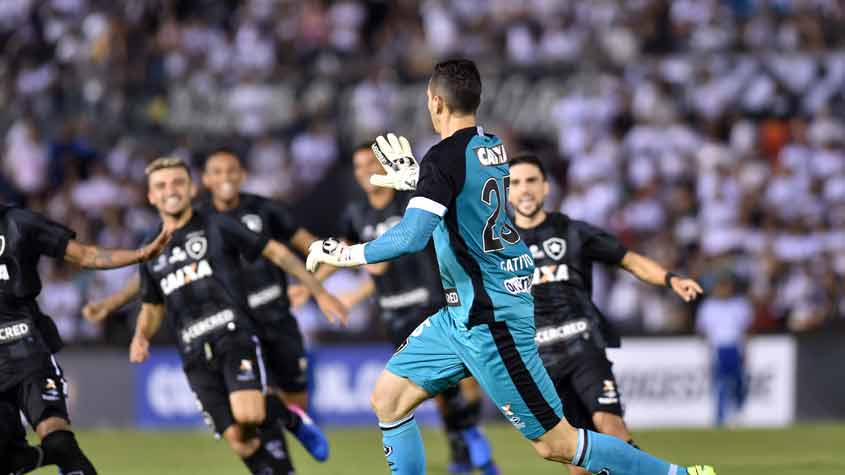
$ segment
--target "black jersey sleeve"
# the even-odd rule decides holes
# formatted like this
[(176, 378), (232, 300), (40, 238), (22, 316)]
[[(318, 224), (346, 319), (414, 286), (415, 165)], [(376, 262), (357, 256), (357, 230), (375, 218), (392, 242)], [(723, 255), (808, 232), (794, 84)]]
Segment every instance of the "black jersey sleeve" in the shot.
[(227, 215), (220, 213), (215, 213), (210, 215), (210, 220), (213, 225), (218, 227), (224, 242), (224, 246), (251, 261), (253, 261), (260, 257), (270, 238), (265, 234), (257, 234), (251, 231), (235, 219)]
[(604, 230), (586, 223), (579, 222), (580, 228), (584, 241), (584, 250), (587, 257), (596, 261), (611, 265), (618, 265), (622, 260), (628, 250), (616, 237)]
[(75, 232), (60, 224), (52, 221), (41, 215), (26, 209), (16, 209), (16, 217), (19, 221), (26, 234), (27, 242), (34, 246), (38, 253), (44, 255), (58, 259), (63, 259), (68, 244), (70, 240), (75, 238)]
[(162, 304), (165, 300), (160, 287), (151, 274), (147, 263), (142, 263), (137, 267), (139, 268), (140, 286), (140, 297), (142, 303), (153, 304)]
[(267, 233), (271, 238), (281, 241), (289, 241), (300, 227), (290, 211), (285, 206), (280, 203), (267, 199), (263, 205), (269, 220), (269, 228)]
[(452, 154), (447, 153), (449, 149), (445, 144), (438, 144), (425, 155), (420, 166), (420, 175), (416, 191), (413, 196), (426, 198), (440, 204), (448, 209), (463, 186), (465, 171), (465, 161), (463, 155), (458, 153)]

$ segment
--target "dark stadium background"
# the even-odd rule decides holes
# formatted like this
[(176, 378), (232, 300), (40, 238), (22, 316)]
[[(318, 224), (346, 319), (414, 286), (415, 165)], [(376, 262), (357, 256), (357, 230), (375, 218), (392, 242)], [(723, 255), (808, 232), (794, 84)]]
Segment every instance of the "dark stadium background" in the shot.
[[(700, 281), (708, 292), (724, 278), (736, 283), (737, 297), (753, 305), (752, 363), (752, 413), (737, 424), (780, 426), (845, 418), (845, 384), (836, 376), (845, 330), (845, 43), (845, 4), (836, 0), (457, 0), (453, 1), (133, 0), (0, 0), (0, 199), (23, 204), (73, 228), (82, 240), (112, 247), (136, 245), (158, 220), (145, 199), (143, 166), (160, 155), (181, 156), (199, 170), (206, 155), (222, 148), (238, 153), (251, 172), (246, 189), (285, 201), (303, 225), (319, 235), (330, 235), (346, 202), (361, 197), (351, 175), (351, 148), (389, 130), (408, 136), (419, 159), (435, 141), (426, 112), (424, 88), (432, 65), (439, 59), (465, 55), (478, 63), (485, 83), (480, 123), (504, 138), (509, 151), (532, 150), (541, 155), (554, 180), (547, 206), (611, 230), (628, 246)], [(69, 347), (61, 358), (71, 378), (80, 427), (123, 428), (197, 425), (183, 402), (163, 408), (176, 418), (142, 416), (152, 398), (180, 400), (149, 382), (153, 373), (172, 386), (166, 334), (159, 337), (163, 368), (130, 368), (124, 356), (138, 308), (128, 306), (104, 325), (87, 324), (79, 312), (84, 303), (120, 288), (134, 270), (86, 273), (44, 260), (41, 308), (55, 319)], [(648, 411), (640, 426), (709, 426), (709, 363), (703, 341), (694, 337), (698, 305), (688, 305), (661, 289), (650, 288), (616, 272), (597, 271), (596, 300), (622, 331), (629, 339), (632, 355), (617, 363), (632, 399)], [(335, 402), (324, 423), (365, 422), (368, 376), (384, 355), (384, 335), (372, 305), (355, 309), (349, 330), (330, 328), (311, 305), (297, 312), (324, 372), (351, 403)], [(753, 434), (732, 444), (707, 431), (679, 437), (709, 441), (713, 453), (758, 438)], [(844, 440), (840, 426), (774, 430), (769, 436), (788, 439), (825, 430)], [(845, 461), (830, 458), (820, 442), (815, 473), (839, 473)], [(692, 355), (661, 367), (654, 358), (673, 344)], [(330, 288), (343, 292), (361, 277), (345, 271), (331, 280)], [(727, 463), (767, 470), (759, 451)], [(93, 434), (92, 444), (108, 454), (108, 438)], [(688, 422), (672, 414), (673, 401), (687, 401), (674, 409), (693, 414)], [(99, 397), (109, 380), (119, 397)], [(202, 433), (185, 435), (197, 445), (208, 442)], [(500, 446), (519, 438), (502, 430)], [(373, 435), (374, 460), (373, 471), (382, 469)], [(128, 473), (117, 460), (110, 473)]]

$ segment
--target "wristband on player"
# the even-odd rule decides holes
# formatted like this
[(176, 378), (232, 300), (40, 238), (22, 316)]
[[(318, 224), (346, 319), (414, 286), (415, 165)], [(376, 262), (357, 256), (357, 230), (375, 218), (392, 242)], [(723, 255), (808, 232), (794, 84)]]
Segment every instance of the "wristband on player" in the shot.
[(674, 277), (680, 277), (679, 275), (673, 272), (669, 271), (667, 273), (666, 271), (664, 282), (666, 287), (671, 289), (672, 288), (671, 279)]

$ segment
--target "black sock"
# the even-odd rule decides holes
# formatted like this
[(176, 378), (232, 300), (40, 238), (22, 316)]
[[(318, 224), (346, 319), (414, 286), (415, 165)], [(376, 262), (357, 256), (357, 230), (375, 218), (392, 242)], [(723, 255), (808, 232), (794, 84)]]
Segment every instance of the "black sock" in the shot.
[(36, 469), (43, 465), (43, 450), (39, 447), (32, 447), (33, 446), (15, 446), (11, 448), (9, 457), (4, 456), (4, 460), (0, 460), (0, 474), (5, 475), (12, 473), (27, 473)]
[(44, 453), (43, 465), (48, 465), (53, 464), (58, 465), (63, 473), (70, 473), (77, 472), (81, 475), (97, 475), (96, 470), (91, 462), (84, 454), (78, 444), (73, 433), (66, 430), (59, 430), (49, 433), (42, 441), (41, 447)]
[(242, 459), (244, 463), (253, 475), (288, 475), (294, 472), (289, 458), (280, 460), (275, 457), (262, 446), (252, 455)]
[(450, 459), (451, 463), (469, 464), (471, 463), (469, 452), (469, 449), (460, 431), (448, 430), (446, 430), (450, 453)]
[(461, 431), (478, 425), (481, 413), (481, 401), (469, 401), (465, 400), (456, 386), (448, 389), (442, 393), (445, 404), (445, 411), (443, 415), (443, 420), (446, 427), (447, 431)]
[(302, 421), (299, 415), (290, 410), (276, 395), (268, 395), (266, 399), (267, 413), (267, 419), (271, 421), (279, 421), (288, 431), (293, 432), (297, 431), (302, 423)]
[(261, 427), (259, 432), (261, 443), (265, 450), (275, 459), (281, 463), (286, 463), (292, 472), (293, 469), (292, 462), (283, 430), (275, 423), (270, 427)]

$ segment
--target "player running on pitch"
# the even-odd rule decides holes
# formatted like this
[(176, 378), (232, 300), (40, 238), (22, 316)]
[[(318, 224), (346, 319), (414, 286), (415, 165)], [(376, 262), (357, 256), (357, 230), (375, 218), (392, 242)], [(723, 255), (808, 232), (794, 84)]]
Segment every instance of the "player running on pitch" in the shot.
[[(97, 473), (93, 465), (80, 448), (70, 427), (67, 405), (67, 389), (63, 374), (54, 355), (63, 345), (57, 330), (51, 319), (42, 314), (36, 300), (42, 288), (37, 266), (42, 255), (90, 269), (111, 269), (143, 262), (159, 253), (169, 240), (169, 232), (163, 231), (149, 244), (138, 250), (107, 250), (77, 242), (73, 231), (24, 208), (0, 204), (0, 473), (25, 473), (42, 465), (57, 465), (64, 474), (93, 475)], [(27, 420), (41, 440), (40, 448), (26, 445), (25, 434), (20, 424), (19, 412), (23, 412)]]
[[(269, 371), (272, 376), (271, 387), (293, 410), (302, 414), (299, 408), (307, 408), (307, 360), (302, 336), (296, 319), (292, 316), (287, 295), (287, 277), (284, 271), (265, 258), (259, 258), (252, 262), (241, 258), (241, 280), (247, 295), (247, 303), (255, 321)], [(210, 193), (209, 201), (200, 207), (211, 213), (217, 212), (229, 215), (257, 234), (263, 234), (277, 241), (288, 242), (295, 248), (307, 253), (307, 246), (316, 239), (310, 232), (297, 225), (287, 209), (272, 200), (240, 191), (246, 174), (239, 159), (229, 152), (218, 152), (209, 156), (206, 161), (202, 178), (204, 186)], [(112, 312), (134, 299), (140, 292), (140, 280), (136, 276), (123, 289), (101, 301), (87, 304), (82, 313), (91, 321), (101, 321)], [(271, 434), (263, 427), (262, 437), (267, 443), (276, 440), (280, 450), (287, 452), (283, 437), (279, 434)]]
[(429, 150), (419, 170), (407, 140), (391, 134), (377, 139), (375, 149), (388, 174), (372, 178), (374, 185), (416, 190), (400, 223), (374, 241), (349, 246), (332, 239), (312, 243), (306, 267), (313, 271), (321, 262), (342, 268), (382, 262), (421, 250), (433, 235), (447, 305), (413, 331), (407, 345), (394, 354), (377, 383), (371, 399), (383, 433), (384, 452), (392, 472), (401, 475), (425, 474), (424, 446), (412, 412), (420, 403), (466, 376), (473, 375), (509, 421), (529, 439), (540, 456), (561, 463), (571, 463), (592, 472), (619, 475), (659, 475), (714, 474), (712, 467), (683, 467), (664, 462), (611, 436), (573, 427), (564, 419), (560, 400), (540, 358), (534, 339), (534, 312), (531, 288), (534, 266), (530, 252), (505, 212), (509, 182), (507, 155), (498, 137), (483, 133), (475, 118), (481, 95), (481, 82), (477, 67), (469, 60), (452, 60), (437, 64), (427, 87), (428, 107), (435, 130), (443, 139)]
[[(394, 261), (364, 266), (371, 277), (360, 287), (349, 292), (345, 305), (351, 306), (373, 294), (377, 295), (381, 315), (394, 348), (399, 348), (418, 325), (443, 305), (443, 292), (437, 270), (433, 246), (427, 244), (423, 252), (402, 257)], [(484, 475), (495, 475), (498, 469), (492, 458), (492, 452), (489, 442), (478, 427), (481, 414), (481, 391), (474, 379), (468, 378), (461, 381), (460, 385), (448, 388), (436, 398), (446, 431), (450, 449), (449, 472), (454, 474), (471, 473), (478, 467)], [(374, 240), (399, 222), (411, 196), (409, 192), (398, 192), (391, 188), (373, 186), (369, 177), (383, 170), (370, 145), (356, 147), (353, 157), (355, 179), (366, 194), (366, 198), (349, 204), (341, 221), (341, 238), (354, 242)]]
[[(535, 309), (536, 340), (539, 352), (566, 410), (566, 418), (572, 425), (615, 436), (636, 447), (623, 419), (623, 411), (611, 362), (607, 359), (605, 347), (620, 347), (620, 339), (609, 323), (591, 300), (593, 261), (621, 267), (643, 281), (655, 285), (665, 285), (686, 301), (694, 300), (703, 290), (696, 282), (669, 272), (652, 260), (625, 248), (615, 237), (600, 229), (557, 212), (544, 212), (543, 207), (549, 187), (545, 170), (538, 157), (524, 153), (510, 159), (510, 203), (515, 213), (515, 224), (521, 238), (530, 249), (536, 266), (532, 287)], [(572, 474), (585, 474), (584, 470), (570, 465)]]
[(301, 262), (282, 244), (249, 230), (230, 216), (192, 208), (190, 199), (191, 179), (187, 166), (179, 159), (163, 158), (155, 161), (147, 168), (149, 201), (157, 208), (165, 228), (172, 230), (173, 238), (160, 257), (140, 267), (142, 305), (130, 351), (131, 362), (142, 362), (148, 357), (149, 340), (158, 329), (165, 316), (178, 337), (186, 377), (213, 429), (224, 438), (254, 475), (287, 474), (292, 470), (288, 459), (277, 457), (261, 443), (255, 429), (266, 420), (285, 419), (286, 425), (319, 461), (328, 457), (328, 446), (324, 437), (310, 421), (286, 410), (276, 397), (264, 398), (267, 385), (263, 351), (242, 285), (241, 256), (253, 261), (262, 255), (307, 285), (324, 313), (331, 319), (345, 319), (345, 308), (302, 268)]

